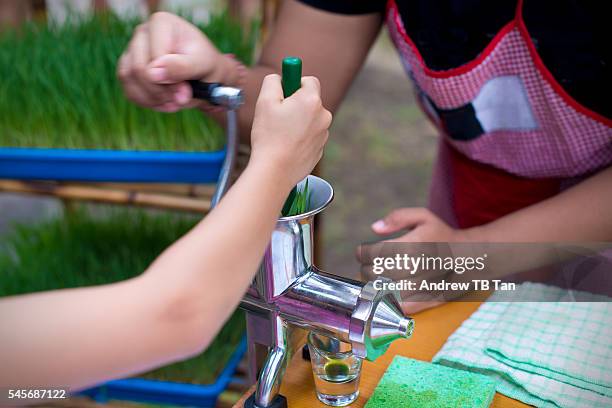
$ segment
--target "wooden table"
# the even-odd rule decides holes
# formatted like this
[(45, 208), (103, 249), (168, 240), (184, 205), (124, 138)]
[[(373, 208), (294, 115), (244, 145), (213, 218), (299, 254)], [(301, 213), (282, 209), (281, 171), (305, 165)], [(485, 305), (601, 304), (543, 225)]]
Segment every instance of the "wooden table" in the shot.
[[(377, 384), (395, 355), (400, 355), (429, 362), (446, 340), (460, 325), (466, 319), (478, 308), (480, 302), (454, 302), (422, 312), (415, 315), (415, 331), (411, 339), (397, 341), (392, 344), (387, 353), (374, 362), (364, 361), (360, 387), (361, 395), (350, 407), (363, 407), (371, 395)], [(284, 377), (281, 388), (281, 394), (288, 398), (289, 408), (317, 408), (328, 407), (317, 400), (314, 390), (314, 385), (310, 363), (301, 359), (301, 353), (298, 353), (290, 364)], [(527, 405), (497, 393), (490, 407), (499, 408), (527, 407)], [(249, 390), (235, 407), (242, 407), (243, 401), (253, 390)]]

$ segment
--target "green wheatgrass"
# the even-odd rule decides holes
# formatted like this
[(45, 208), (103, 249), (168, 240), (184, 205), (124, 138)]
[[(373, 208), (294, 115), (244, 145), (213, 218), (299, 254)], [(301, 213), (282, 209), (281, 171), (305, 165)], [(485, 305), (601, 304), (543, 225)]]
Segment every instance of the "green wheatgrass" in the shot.
[(311, 193), (308, 184), (308, 180), (305, 181), (303, 189), (296, 187), (292, 190), (283, 207), (281, 216), (286, 217), (293, 216), (297, 215), (302, 214), (308, 211), (310, 206), (310, 199)]
[[(18, 30), (0, 33), (0, 147), (82, 148), (95, 149), (207, 151), (221, 149), (224, 144), (223, 131), (218, 125), (194, 109), (169, 114), (138, 107), (126, 99), (116, 76), (116, 63), (128, 43), (137, 20), (123, 20), (112, 14), (75, 18), (66, 25), (55, 27), (39, 22), (27, 23)], [(209, 23), (200, 27), (222, 52), (231, 53), (246, 64), (250, 64), (255, 43), (256, 23), (248, 33), (225, 13), (211, 17)]]
[[(109, 208), (103, 207), (104, 211), (97, 210), (97, 216), (81, 208), (65, 216), (35, 225), (19, 225), (0, 241), (0, 297), (49, 290), (105, 284), (131, 278), (143, 272), (161, 252), (193, 227), (197, 221), (196, 217), (164, 213), (152, 215), (141, 210)], [(236, 311), (206, 351), (196, 357), (138, 376), (166, 380), (197, 383), (212, 383), (236, 348), (244, 332), (244, 317), (241, 311)]]

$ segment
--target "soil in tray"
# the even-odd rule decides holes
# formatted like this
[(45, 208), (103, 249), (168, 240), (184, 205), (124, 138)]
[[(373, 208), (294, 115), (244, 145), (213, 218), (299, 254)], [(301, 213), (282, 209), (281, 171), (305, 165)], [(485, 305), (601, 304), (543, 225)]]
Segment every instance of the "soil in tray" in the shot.
[[(221, 149), (224, 143), (223, 130), (214, 122), (195, 109), (168, 114), (138, 107), (126, 99), (116, 76), (116, 65), (119, 57), (127, 45), (138, 20), (124, 21), (110, 13), (86, 17), (73, 17), (73, 21), (58, 28), (49, 26), (44, 22), (28, 23), (16, 30), (0, 33), (0, 126), (0, 147), (84, 148), (89, 149), (209, 151)], [(223, 53), (232, 53), (246, 64), (250, 64), (255, 42), (256, 24), (247, 32), (226, 14), (213, 15), (207, 24), (199, 26)]]
[[(91, 211), (80, 208), (62, 217), (32, 226), (19, 225), (0, 241), (0, 270), (3, 276), (0, 280), (0, 297), (40, 291), (103, 284), (127, 279), (140, 274), (167, 247), (194, 226), (198, 218), (190, 216), (160, 213), (150, 214), (138, 209), (120, 209), (104, 207), (103, 211), (97, 211), (95, 217)], [(205, 384), (213, 382), (236, 348), (244, 333), (244, 317), (241, 311), (236, 311), (207, 350), (196, 357), (155, 370), (138, 377)]]

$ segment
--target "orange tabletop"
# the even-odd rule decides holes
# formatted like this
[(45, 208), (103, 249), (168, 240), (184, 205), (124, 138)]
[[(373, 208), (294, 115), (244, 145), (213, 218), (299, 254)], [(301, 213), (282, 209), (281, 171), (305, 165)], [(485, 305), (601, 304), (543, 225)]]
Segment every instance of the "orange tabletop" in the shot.
[[(360, 387), (360, 396), (350, 407), (363, 407), (371, 395), (377, 384), (395, 355), (400, 355), (424, 361), (430, 361), (443, 345), (448, 337), (478, 308), (480, 302), (453, 302), (414, 315), (415, 323), (414, 335), (409, 339), (395, 341), (385, 354), (374, 362), (364, 361)], [(301, 359), (301, 352), (297, 354), (286, 371), (281, 388), (281, 394), (288, 398), (289, 408), (303, 408), (328, 407), (317, 400), (314, 389), (314, 385), (310, 363)], [(528, 406), (518, 401), (496, 393), (491, 407), (500, 408), (523, 407)]]

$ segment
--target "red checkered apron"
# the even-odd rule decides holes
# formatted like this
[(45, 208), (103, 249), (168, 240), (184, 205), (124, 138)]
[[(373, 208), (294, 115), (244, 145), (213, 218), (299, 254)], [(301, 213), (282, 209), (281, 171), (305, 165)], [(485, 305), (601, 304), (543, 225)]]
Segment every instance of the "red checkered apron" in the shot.
[[(452, 225), (464, 228), (485, 223), (559, 193), (563, 189), (612, 164), (612, 121), (578, 103), (558, 83), (544, 64), (532, 42), (522, 18), (522, 1), (519, 0), (515, 18), (502, 28), (477, 58), (462, 66), (444, 71), (435, 71), (428, 68), (415, 44), (407, 34), (394, 0), (390, 0), (387, 9), (387, 26), (407, 71), (416, 84), (418, 98), (422, 107), (443, 135), (430, 196), (430, 208)], [(449, 137), (443, 123), (432, 108), (432, 103), (439, 110), (453, 109), (484, 100), (481, 114), (484, 122), (493, 124), (479, 136), (470, 140), (457, 140)], [(504, 121), (487, 114), (486, 107), (495, 104), (496, 87), (505, 83), (518, 84), (525, 99), (526, 119), (519, 120), (519, 124), (527, 124), (525, 128), (504, 128)]]

